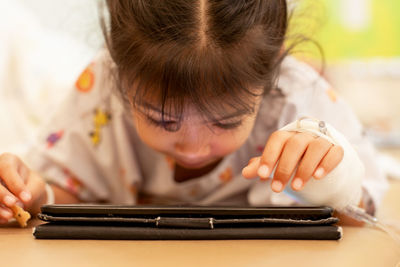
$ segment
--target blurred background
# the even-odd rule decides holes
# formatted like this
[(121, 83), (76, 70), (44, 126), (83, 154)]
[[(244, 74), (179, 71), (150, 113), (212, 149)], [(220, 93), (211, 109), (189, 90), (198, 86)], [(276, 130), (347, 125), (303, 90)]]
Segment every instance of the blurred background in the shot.
[(79, 74), (91, 60), (102, 45), (101, 31), (98, 23), (97, 0), (0, 0), (0, 125), (2, 125), (0, 132), (0, 153), (5, 151), (23, 154), (33, 140), (39, 126), (49, 120), (49, 115), (55, 110), (74, 83)]
[[(91, 59), (102, 45), (103, 40), (99, 26), (97, 6), (99, 0), (0, 0), (0, 48), (0, 122), (2, 126), (0, 142), (1, 151), (22, 151), (39, 125), (48, 118), (49, 111), (55, 109), (80, 72)], [(297, 47), (295, 55), (307, 61), (319, 70), (323, 69), (323, 75), (331, 82), (338, 93), (350, 103), (366, 127), (369, 136), (379, 147), (400, 147), (400, 1), (396, 0), (289, 0), (292, 17), (289, 35), (301, 34), (315, 40), (323, 49), (322, 56), (317, 47), (310, 42), (306, 42)]]
[(300, 44), (295, 50), (300, 52), (294, 54), (307, 61), (321, 71), (337, 91), (353, 108), (366, 127), (366, 132), (376, 145), (383, 148), (394, 147), (400, 147), (400, 15), (400, 1), (394, 0), (302, 0), (298, 1), (294, 0), (291, 4), (293, 20), (289, 36), (299, 34), (312, 38), (322, 49), (322, 55), (317, 45), (311, 42)]

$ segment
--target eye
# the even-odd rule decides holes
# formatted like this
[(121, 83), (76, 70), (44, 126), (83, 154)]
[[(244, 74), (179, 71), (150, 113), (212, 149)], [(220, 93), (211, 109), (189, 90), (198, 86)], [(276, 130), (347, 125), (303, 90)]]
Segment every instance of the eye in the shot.
[(222, 123), (218, 122), (214, 123), (214, 127), (215, 126), (219, 128), (228, 130), (237, 128), (242, 125), (242, 121), (236, 121), (238, 122), (226, 123)]
[(179, 130), (180, 126), (180, 123), (176, 121), (163, 121), (157, 120), (151, 117), (147, 116), (146, 117), (146, 118), (152, 125), (163, 129), (171, 132), (175, 132)]

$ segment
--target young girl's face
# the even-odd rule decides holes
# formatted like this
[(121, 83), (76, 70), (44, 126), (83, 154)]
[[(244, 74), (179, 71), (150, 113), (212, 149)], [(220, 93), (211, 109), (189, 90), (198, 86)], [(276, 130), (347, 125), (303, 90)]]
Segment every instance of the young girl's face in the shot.
[(169, 131), (165, 129), (162, 123), (162, 117), (161, 110), (151, 103), (146, 102), (145, 106), (137, 106), (133, 113), (134, 122), (138, 133), (143, 142), (155, 150), (171, 157), (181, 166), (190, 169), (196, 169), (204, 167), (217, 161), (238, 149), (247, 139), (253, 127), (261, 97), (257, 97), (254, 102), (255, 104), (252, 113), (241, 111), (229, 111), (229, 108), (226, 109), (226, 114), (215, 121), (210, 121), (199, 114), (193, 106), (187, 105), (184, 110), (183, 114), (183, 118), (179, 123), (177, 118), (172, 114), (164, 114), (164, 121), (168, 127), (179, 129), (175, 131)]

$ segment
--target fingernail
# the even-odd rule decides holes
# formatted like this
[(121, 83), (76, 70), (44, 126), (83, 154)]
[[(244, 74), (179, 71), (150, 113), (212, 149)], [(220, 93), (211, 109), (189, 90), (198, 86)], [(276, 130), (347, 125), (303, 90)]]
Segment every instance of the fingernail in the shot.
[(20, 196), (21, 200), (24, 200), (22, 201), (27, 202), (31, 200), (32, 196), (30, 192), (26, 191), (22, 191), (19, 196)]
[(323, 176), (325, 171), (324, 170), (322, 167), (320, 167), (315, 171), (314, 176), (316, 179), (321, 179)]
[(271, 187), (273, 191), (277, 192), (281, 192), (283, 188), (283, 186), (282, 182), (276, 180), (272, 182)]
[(1, 213), (2, 217), (6, 218), (7, 219), (11, 218), (13, 215), (13, 214), (8, 211), (4, 210), (1, 210)]
[(5, 196), (3, 200), (6, 205), (9, 206), (13, 206), (15, 204), (16, 200), (16, 199), (8, 195), (6, 196)]
[(296, 190), (298, 190), (302, 189), (303, 183), (302, 179), (300, 178), (295, 178), (292, 183), (292, 187)]
[(261, 165), (258, 169), (257, 174), (262, 178), (268, 178), (269, 173), (269, 169), (267, 165)]

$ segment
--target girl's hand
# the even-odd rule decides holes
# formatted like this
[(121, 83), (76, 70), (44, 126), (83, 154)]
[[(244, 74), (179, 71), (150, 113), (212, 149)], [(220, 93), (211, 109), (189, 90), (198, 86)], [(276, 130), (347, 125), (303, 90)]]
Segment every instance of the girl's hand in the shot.
[(268, 140), (261, 157), (256, 157), (251, 159), (246, 167), (242, 171), (242, 175), (246, 178), (254, 178), (258, 176), (262, 179), (268, 179), (276, 164), (277, 164), (273, 179), (271, 183), (271, 187), (274, 192), (281, 192), (285, 187), (295, 171), (291, 185), (292, 189), (296, 191), (300, 191), (312, 176), (317, 179), (321, 179), (338, 165), (343, 157), (343, 151), (342, 147), (333, 144), (323, 138), (315, 137), (309, 133), (302, 132), (274, 131)]
[(11, 207), (17, 204), (17, 202), (21, 202), (25, 208), (29, 210), (34, 203), (46, 196), (45, 191), (45, 182), (38, 174), (32, 171), (16, 156), (11, 154), (6, 153), (1, 155), (0, 156), (0, 224), (8, 223), (6, 222), (14, 216), (10, 208)]

